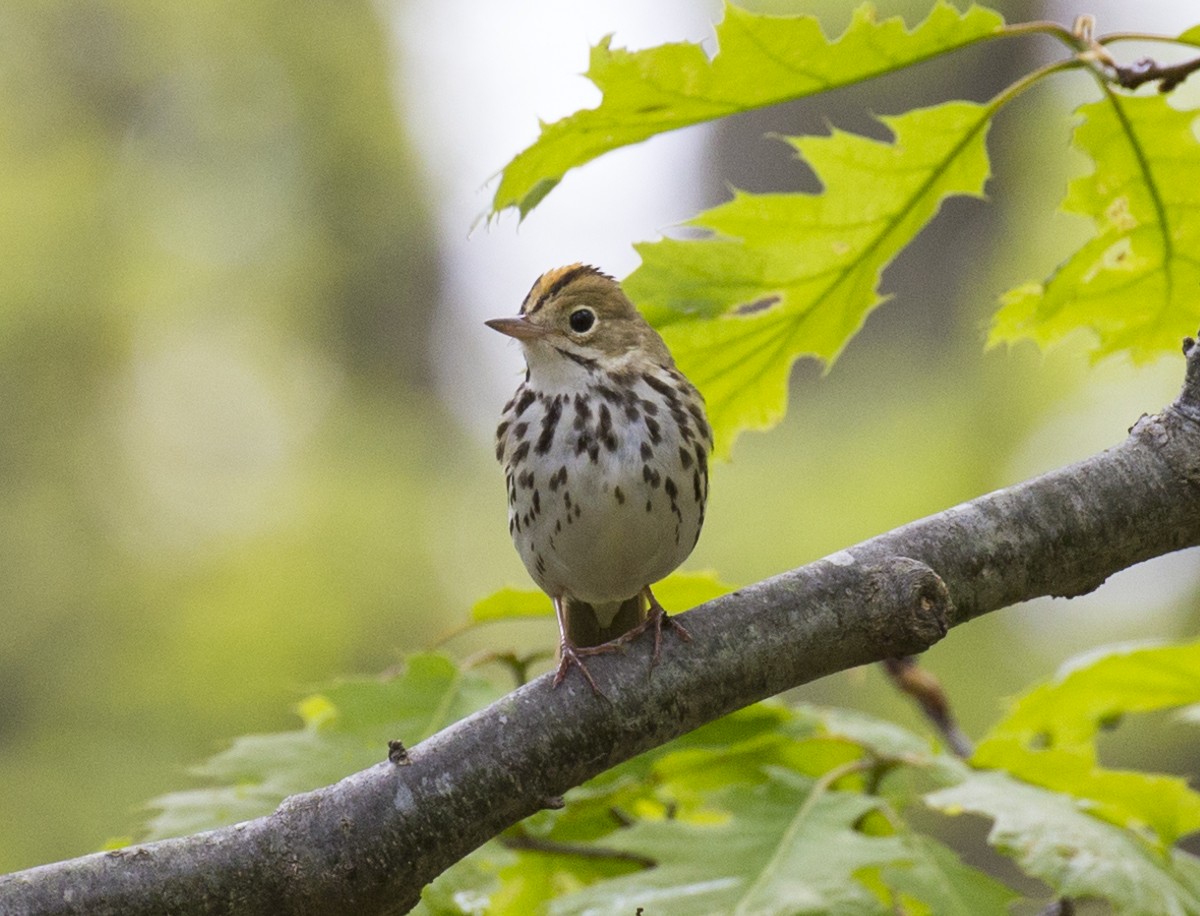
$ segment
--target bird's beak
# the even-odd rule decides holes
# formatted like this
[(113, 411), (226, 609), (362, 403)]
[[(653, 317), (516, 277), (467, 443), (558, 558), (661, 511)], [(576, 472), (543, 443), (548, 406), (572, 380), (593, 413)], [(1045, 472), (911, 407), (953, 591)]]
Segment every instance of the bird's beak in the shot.
[(490, 319), (484, 322), (487, 326), (501, 333), (519, 340), (532, 340), (545, 337), (549, 333), (547, 329), (534, 324), (523, 317)]

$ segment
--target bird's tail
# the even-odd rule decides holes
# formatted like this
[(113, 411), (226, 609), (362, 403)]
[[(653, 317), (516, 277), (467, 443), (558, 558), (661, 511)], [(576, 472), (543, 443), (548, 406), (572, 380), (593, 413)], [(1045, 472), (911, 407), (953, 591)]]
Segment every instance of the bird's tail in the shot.
[(579, 648), (601, 645), (622, 636), (645, 620), (648, 610), (648, 603), (643, 592), (621, 602), (597, 605), (569, 598), (564, 598), (564, 606), (568, 638)]

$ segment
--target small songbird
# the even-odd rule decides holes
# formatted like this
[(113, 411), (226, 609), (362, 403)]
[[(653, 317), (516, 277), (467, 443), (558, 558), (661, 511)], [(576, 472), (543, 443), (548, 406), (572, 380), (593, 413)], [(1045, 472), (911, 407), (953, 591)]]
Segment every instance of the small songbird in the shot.
[(526, 378), (503, 409), (495, 450), (506, 476), (510, 536), (533, 580), (552, 599), (560, 630), (560, 661), (553, 684), (559, 685), (574, 664), (595, 691), (600, 692), (581, 657), (611, 651), (651, 627), (654, 632), (654, 662), (659, 658), (664, 622), (689, 641), (686, 629), (666, 615), (650, 587), (678, 567), (694, 549), (704, 521), (712, 435), (700, 393), (678, 370), (661, 336), (646, 322), (613, 278), (590, 266), (575, 264), (543, 273), (524, 300), (518, 317), (492, 319), (486, 325), (521, 342), (527, 366)]

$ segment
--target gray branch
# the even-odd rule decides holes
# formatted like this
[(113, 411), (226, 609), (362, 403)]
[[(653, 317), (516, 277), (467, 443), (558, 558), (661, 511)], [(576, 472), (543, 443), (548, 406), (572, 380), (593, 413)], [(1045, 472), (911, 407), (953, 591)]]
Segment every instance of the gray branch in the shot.
[(1096, 588), (1111, 574), (1141, 561), (1200, 543), (1200, 346), (1186, 340), (1187, 380), (1179, 398), (1158, 415), (1140, 418), (1122, 444), (1075, 465), (966, 503), (698, 607), (686, 615), (690, 646), (668, 634), (662, 661), (648, 678), (650, 640), (636, 641), (625, 653), (589, 659), (589, 667), (608, 699), (599, 698), (575, 675), (554, 691), (545, 675), (411, 749), (406, 763), (383, 762), (327, 788), (289, 798), (271, 816), (197, 835), (101, 853), (0, 877), (0, 911), (9, 916), (32, 914), (355, 914), (403, 913), (416, 904), (422, 886), (482, 843), (596, 774), (736, 709), (825, 675), (874, 661), (919, 653), (938, 641), (950, 626), (1039, 595), (1076, 596)]

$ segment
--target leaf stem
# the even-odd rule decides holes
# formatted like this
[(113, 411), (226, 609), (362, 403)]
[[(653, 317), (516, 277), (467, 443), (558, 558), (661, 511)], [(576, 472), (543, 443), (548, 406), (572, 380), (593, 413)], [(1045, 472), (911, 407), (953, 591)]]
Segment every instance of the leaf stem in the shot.
[(1057, 39), (1074, 50), (1083, 50), (1084, 46), (1079, 37), (1073, 31), (1058, 23), (1050, 21), (1034, 21), (1009, 25), (1005, 25), (996, 37), (1006, 36), (1020, 36), (1032, 34), (1047, 34)]
[(1186, 40), (1179, 37), (1174, 37), (1151, 33), (1125, 32), (1108, 33), (1096, 39), (1098, 43), (1104, 45), (1125, 41), (1135, 41), (1180, 44), (1191, 47), (1200, 46), (1200, 39), (1192, 40)]
[(988, 106), (992, 115), (1002, 107), (1012, 101), (1039, 81), (1055, 73), (1088, 67), (1086, 63), (1077, 57), (1046, 65), (1030, 73), (1011, 84), (993, 98)]

